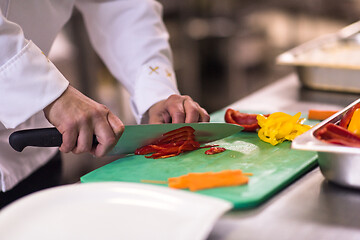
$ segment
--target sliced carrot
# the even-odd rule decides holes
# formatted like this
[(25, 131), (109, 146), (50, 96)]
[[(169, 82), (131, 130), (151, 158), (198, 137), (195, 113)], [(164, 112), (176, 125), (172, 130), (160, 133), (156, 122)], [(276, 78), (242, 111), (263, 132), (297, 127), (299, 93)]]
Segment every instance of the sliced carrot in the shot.
[(250, 175), (248, 173), (244, 174), (241, 170), (222, 170), (224, 171), (216, 172), (194, 173), (190, 173), (185, 175), (168, 179), (169, 185), (170, 188), (184, 189), (188, 188), (191, 191), (195, 191), (205, 189), (220, 187), (236, 186), (246, 184), (248, 183), (249, 179), (246, 175)]
[(336, 113), (339, 111), (333, 110), (322, 110), (310, 109), (308, 112), (308, 119), (313, 120), (324, 120)]

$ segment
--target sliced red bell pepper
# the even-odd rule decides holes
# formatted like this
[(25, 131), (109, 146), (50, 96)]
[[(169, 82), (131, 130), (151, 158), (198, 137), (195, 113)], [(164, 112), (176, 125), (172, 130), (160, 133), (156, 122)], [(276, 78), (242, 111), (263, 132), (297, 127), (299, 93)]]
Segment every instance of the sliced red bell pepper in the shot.
[(147, 154), (156, 152), (162, 149), (164, 149), (174, 147), (178, 147), (182, 145), (185, 141), (178, 141), (178, 142), (162, 144), (152, 144), (146, 145), (142, 147), (135, 150), (135, 155), (145, 155)]
[(195, 130), (191, 127), (189, 126), (185, 126), (168, 132), (162, 135), (156, 142), (156, 144), (167, 143), (176, 141), (187, 140), (193, 139), (195, 137), (194, 134)]
[(219, 153), (224, 152), (226, 149), (222, 147), (211, 147), (209, 150), (205, 151), (205, 154), (210, 155), (216, 154)]
[(194, 133), (195, 131), (196, 130), (189, 126), (185, 126), (180, 128), (179, 128), (168, 132), (163, 134), (163, 136), (171, 136), (176, 135), (183, 132), (187, 132)]
[(194, 150), (199, 149), (200, 145), (198, 142), (191, 140), (183, 142), (181, 145), (175, 146), (175, 145), (171, 147), (171, 146), (163, 148), (164, 147), (159, 148), (157, 152), (156, 152), (150, 156), (146, 156), (146, 158), (152, 158), (156, 159), (159, 158), (163, 158), (175, 156), (187, 151), (191, 151)]
[(358, 103), (351, 108), (351, 109), (346, 112), (340, 121), (339, 126), (346, 128), (347, 128), (354, 113), (356, 109), (360, 108), (360, 103)]
[(147, 145), (145, 146), (144, 146), (135, 150), (135, 155), (144, 155), (149, 154), (155, 152), (155, 150), (151, 145)]
[(330, 143), (347, 146), (352, 147), (360, 147), (360, 137), (357, 135), (352, 133), (345, 128), (334, 124), (332, 123), (328, 123), (322, 128), (315, 132), (315, 137), (319, 139), (328, 143)]
[[(230, 108), (226, 110), (225, 115), (225, 122), (239, 125), (243, 127), (244, 127), (243, 131), (251, 132), (255, 132), (259, 127), (258, 122), (256, 118), (258, 114), (242, 113), (232, 109)], [(267, 115), (263, 115), (265, 116), (269, 116), (268, 113)]]
[[(194, 128), (187, 126), (166, 133), (162, 135), (162, 137), (157, 140), (153, 143), (142, 147), (135, 150), (135, 155), (144, 155), (152, 153), (152, 155), (145, 157), (148, 158), (158, 159), (161, 158), (166, 158), (176, 156), (183, 152), (195, 150), (200, 148), (200, 142), (195, 141)], [(213, 147), (211, 146), (204, 146), (201, 148), (209, 147)]]

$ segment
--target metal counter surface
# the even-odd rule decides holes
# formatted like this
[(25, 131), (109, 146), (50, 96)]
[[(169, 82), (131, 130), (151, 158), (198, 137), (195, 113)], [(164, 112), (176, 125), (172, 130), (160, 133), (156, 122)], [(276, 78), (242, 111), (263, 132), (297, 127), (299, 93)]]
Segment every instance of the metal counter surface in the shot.
[[(259, 240), (266, 239), (331, 239), (360, 239), (360, 190), (356, 190), (340, 187), (325, 180), (318, 167), (305, 175), (262, 205), (250, 210), (232, 211), (224, 215), (215, 225), (207, 240), (237, 240), (244, 239), (248, 240), (255, 239)], [(310, 108), (334, 110), (341, 109), (360, 97), (360, 95), (354, 94), (318, 91), (302, 87), (295, 74), (286, 77), (228, 106), (240, 110), (266, 111), (301, 112), (306, 113)]]

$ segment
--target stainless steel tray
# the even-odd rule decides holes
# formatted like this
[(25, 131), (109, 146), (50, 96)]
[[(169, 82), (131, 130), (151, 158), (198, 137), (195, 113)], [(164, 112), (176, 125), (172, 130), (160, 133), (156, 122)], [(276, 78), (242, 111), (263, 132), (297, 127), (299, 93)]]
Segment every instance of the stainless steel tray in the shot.
[(360, 21), (348, 26), (333, 34), (326, 35), (303, 44), (282, 54), (277, 57), (277, 63), (283, 65), (289, 65), (294, 66), (298, 74), (300, 80), (302, 84), (310, 88), (321, 90), (348, 92), (360, 93)]
[(317, 139), (314, 134), (328, 123), (338, 123), (343, 116), (351, 107), (360, 102), (360, 98), (345, 108), (317, 125), (308, 131), (294, 139), (291, 146), (294, 149), (312, 151), (316, 151), (318, 154), (318, 163), (323, 176), (328, 180), (343, 186), (360, 189), (360, 148), (352, 147), (348, 147), (326, 143)]

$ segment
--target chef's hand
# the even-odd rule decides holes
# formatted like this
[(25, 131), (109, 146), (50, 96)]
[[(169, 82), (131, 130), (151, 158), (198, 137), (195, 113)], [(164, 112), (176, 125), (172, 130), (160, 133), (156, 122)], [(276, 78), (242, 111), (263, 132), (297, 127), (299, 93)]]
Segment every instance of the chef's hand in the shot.
[[(45, 108), (44, 111), (46, 117), (59, 131), (62, 135), (63, 142), (60, 148), (60, 151), (67, 153), (71, 151), (76, 154), (87, 152), (90, 152), (97, 157), (103, 156), (114, 147), (124, 130), (124, 126), (121, 120), (114, 115), (107, 107), (94, 101), (87, 97), (71, 86), (69, 86), (65, 92), (56, 100)], [(99, 144), (93, 148), (92, 143), (93, 135), (96, 135)]]
[(150, 108), (148, 112), (149, 116), (149, 124), (172, 123), (182, 123), (205, 122), (209, 122), (210, 118), (206, 110), (199, 106), (191, 97), (187, 96), (176, 95), (172, 95), (165, 100), (160, 101), (155, 104)]

